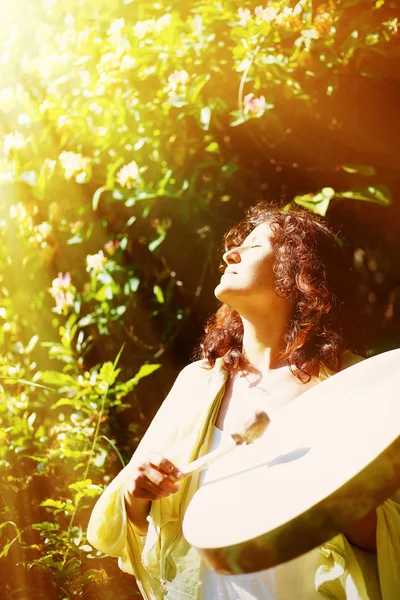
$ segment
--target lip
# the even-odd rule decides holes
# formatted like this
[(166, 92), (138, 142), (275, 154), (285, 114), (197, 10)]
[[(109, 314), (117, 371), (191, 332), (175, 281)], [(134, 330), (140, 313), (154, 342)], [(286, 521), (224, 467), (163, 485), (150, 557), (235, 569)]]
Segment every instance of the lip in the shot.
[(237, 274), (236, 272), (232, 270), (226, 269), (223, 274), (223, 275), (230, 274)]

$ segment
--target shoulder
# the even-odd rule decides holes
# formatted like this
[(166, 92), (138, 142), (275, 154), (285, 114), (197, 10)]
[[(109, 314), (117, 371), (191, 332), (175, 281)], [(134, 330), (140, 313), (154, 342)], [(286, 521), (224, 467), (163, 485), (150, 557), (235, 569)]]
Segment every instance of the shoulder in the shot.
[[(341, 367), (340, 371), (341, 371), (366, 359), (361, 356), (353, 353), (349, 351), (344, 351), (341, 357)], [(326, 365), (322, 364), (320, 368), (319, 376), (319, 380), (321, 381), (335, 374), (335, 372), (327, 367)]]
[(223, 372), (221, 361), (218, 359), (213, 367), (209, 367), (205, 360), (199, 360), (191, 363), (184, 367), (180, 372), (177, 379), (188, 381), (207, 381), (207, 380), (219, 377)]
[(206, 361), (202, 360), (197, 360), (187, 365), (181, 370), (180, 374), (185, 375), (194, 375), (202, 373), (204, 371), (208, 371), (210, 370), (208, 366), (207, 365)]
[(201, 398), (204, 394), (214, 393), (210, 390), (219, 389), (226, 379), (227, 373), (222, 367), (221, 361), (217, 360), (215, 364), (211, 369), (203, 359), (189, 364), (182, 369), (177, 376), (168, 396), (170, 400), (177, 397), (186, 397), (189, 392), (192, 403), (197, 397)]
[(349, 351), (345, 351), (342, 356), (341, 360), (342, 364), (341, 370), (345, 370), (344, 369), (364, 360), (366, 360), (362, 356), (355, 354)]

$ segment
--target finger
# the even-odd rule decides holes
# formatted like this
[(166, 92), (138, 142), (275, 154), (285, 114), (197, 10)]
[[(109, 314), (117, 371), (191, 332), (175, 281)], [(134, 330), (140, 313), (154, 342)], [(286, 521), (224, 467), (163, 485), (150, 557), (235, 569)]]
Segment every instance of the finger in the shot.
[(130, 502), (129, 498), (132, 497), (139, 499), (148, 500), (154, 501), (156, 498), (155, 494), (150, 491), (143, 486), (144, 480), (145, 480), (144, 476), (140, 476), (138, 479), (132, 482), (127, 480), (124, 485), (124, 496), (128, 503)]
[(143, 473), (145, 477), (162, 491), (170, 493), (176, 492), (179, 488), (176, 483), (173, 482), (168, 475), (149, 465)]
[(153, 501), (158, 499), (158, 497), (153, 494), (143, 489), (139, 489), (141, 490), (136, 490), (136, 492), (132, 494), (134, 497), (139, 498), (144, 500), (148, 500)]
[(163, 480), (159, 485), (160, 489), (165, 492), (169, 494), (176, 493), (180, 488), (180, 486), (174, 481), (176, 480), (171, 479), (171, 476), (166, 476)]
[(139, 486), (140, 491), (144, 491), (144, 492), (152, 494), (154, 497), (154, 499), (158, 499), (163, 498), (168, 496), (176, 490), (171, 491), (164, 489), (156, 484), (145, 476), (144, 476), (142, 481), (140, 483), (140, 488)]
[(171, 476), (175, 479), (182, 479), (183, 475), (177, 466), (173, 464), (173, 463), (163, 456), (155, 452), (153, 452), (149, 455), (148, 459), (151, 465), (161, 471)]
[[(154, 469), (147, 463), (147, 465), (142, 465), (131, 481), (125, 484), (125, 488), (127, 492), (137, 498), (144, 498), (152, 500), (168, 496), (172, 493), (176, 493), (179, 489), (179, 485), (172, 482), (167, 475)], [(153, 494), (151, 498), (148, 498), (142, 494), (147, 493)]]
[(161, 494), (165, 495), (167, 494), (163, 491), (146, 477), (143, 473), (130, 485), (126, 483), (125, 489), (125, 493), (139, 499), (155, 500), (159, 498)]

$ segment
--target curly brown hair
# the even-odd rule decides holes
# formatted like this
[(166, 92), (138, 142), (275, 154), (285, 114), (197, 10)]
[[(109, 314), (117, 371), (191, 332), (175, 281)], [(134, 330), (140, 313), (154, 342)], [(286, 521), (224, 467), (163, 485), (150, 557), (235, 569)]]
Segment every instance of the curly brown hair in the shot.
[[(309, 381), (312, 375), (317, 374), (322, 364), (336, 372), (341, 369), (341, 355), (345, 350), (362, 353), (361, 341), (357, 339), (358, 335), (354, 302), (355, 279), (349, 256), (346, 252), (342, 240), (336, 236), (324, 221), (316, 215), (300, 207), (287, 210), (270, 207), (267, 202), (263, 201), (253, 207), (242, 221), (227, 232), (224, 242), (226, 250), (239, 246), (256, 226), (268, 222), (271, 228), (271, 243), (274, 253), (275, 293), (294, 302), (294, 311), (290, 326), (285, 335), (284, 346), (280, 359), (291, 367), (294, 374), (303, 382)], [(222, 304), (215, 314), (208, 320), (196, 357), (204, 359), (209, 367), (214, 366), (216, 359), (223, 356), (223, 367), (229, 371), (250, 367), (242, 353), (243, 327), (240, 315), (228, 305)]]

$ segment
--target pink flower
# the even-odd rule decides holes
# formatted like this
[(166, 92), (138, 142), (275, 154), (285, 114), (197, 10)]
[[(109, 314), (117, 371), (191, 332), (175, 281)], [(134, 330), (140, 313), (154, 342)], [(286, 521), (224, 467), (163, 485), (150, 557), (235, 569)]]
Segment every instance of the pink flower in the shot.
[(71, 292), (61, 292), (55, 296), (56, 306), (53, 311), (59, 314), (66, 314), (68, 310), (73, 304), (74, 298), (74, 294)]
[(249, 9), (244, 9), (240, 7), (237, 12), (240, 20), (239, 22), (241, 26), (246, 27), (248, 22), (251, 18), (251, 13)]
[(84, 222), (77, 220), (79, 221), (71, 222), (69, 224), (69, 228), (71, 232), (71, 233), (75, 234), (79, 232), (82, 227), (83, 223)]
[(271, 7), (267, 7), (263, 9), (261, 5), (257, 7), (256, 7), (254, 13), (255, 11), (255, 16), (261, 19), (270, 23), (274, 20), (278, 13), (278, 12), (275, 8)]
[(282, 9), (276, 16), (275, 23), (279, 26), (283, 27), (288, 30), (289, 29), (297, 31), (302, 28), (302, 22), (301, 13), (302, 9), (301, 4), (297, 4), (295, 8), (287, 6)]
[(91, 158), (82, 156), (80, 153), (76, 153), (71, 151), (63, 151), (59, 156), (59, 160), (64, 170), (66, 179), (69, 180), (73, 177), (75, 177), (82, 173), (87, 173), (91, 162)]
[(187, 71), (185, 70), (176, 70), (171, 74), (169, 75), (168, 80), (169, 87), (172, 91), (176, 91), (177, 90), (179, 86), (185, 86), (186, 84), (189, 80), (189, 75)]
[(120, 241), (118, 240), (111, 240), (104, 245), (104, 250), (105, 250), (112, 256), (115, 254), (120, 245)]
[(88, 272), (92, 270), (95, 274), (96, 273), (101, 271), (103, 266), (107, 261), (107, 259), (104, 255), (103, 251), (101, 249), (99, 252), (93, 255), (87, 255), (86, 260), (87, 265), (86, 269)]
[(140, 179), (140, 171), (136, 161), (132, 161), (128, 164), (123, 166), (118, 173), (117, 178), (118, 183), (123, 187), (128, 187), (126, 188), (131, 189), (135, 183), (137, 183)]
[(245, 95), (244, 102), (245, 107), (244, 110), (244, 114), (249, 114), (247, 113), (253, 114), (259, 116), (263, 113), (266, 107), (266, 102), (264, 96), (257, 97), (252, 93)]
[(63, 275), (62, 273), (58, 273), (58, 276), (52, 282), (52, 284), (51, 293), (55, 292), (58, 293), (59, 291), (68, 290), (71, 284), (71, 277), (69, 272), (68, 272)]
[(53, 311), (59, 314), (66, 314), (68, 310), (73, 304), (76, 290), (71, 281), (71, 277), (69, 272), (65, 273), (66, 274), (59, 273), (57, 277), (52, 282), (52, 286), (49, 291), (53, 298), (55, 299), (56, 305)]

